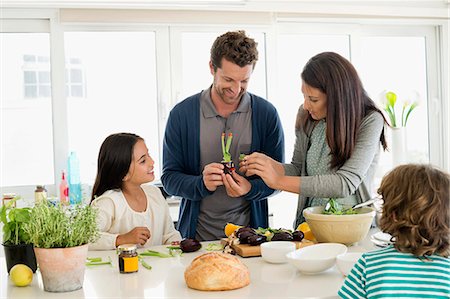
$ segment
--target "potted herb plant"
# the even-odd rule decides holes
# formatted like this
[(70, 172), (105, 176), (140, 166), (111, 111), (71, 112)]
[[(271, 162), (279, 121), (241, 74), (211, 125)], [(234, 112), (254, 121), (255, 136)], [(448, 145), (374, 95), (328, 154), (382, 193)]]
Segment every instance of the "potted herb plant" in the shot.
[(37, 267), (35, 254), (33, 248), (33, 244), (30, 243), (28, 234), (24, 230), (24, 225), (30, 221), (30, 208), (18, 208), (14, 206), (19, 197), (15, 197), (0, 208), (0, 220), (3, 224), (3, 245), (8, 274), (13, 266), (17, 264), (26, 264), (34, 272), (36, 271)]
[(28, 233), (30, 240), (34, 245), (34, 249), (41, 274), (45, 291), (54, 292), (63, 292), (72, 291), (82, 288), (84, 278), (85, 262), (87, 257), (88, 243), (96, 241), (99, 235), (96, 220), (97, 214), (97, 210), (88, 205), (79, 205), (66, 207), (61, 205), (52, 205), (46, 202), (40, 202), (31, 211), (30, 220), (24, 227), (25, 232)]

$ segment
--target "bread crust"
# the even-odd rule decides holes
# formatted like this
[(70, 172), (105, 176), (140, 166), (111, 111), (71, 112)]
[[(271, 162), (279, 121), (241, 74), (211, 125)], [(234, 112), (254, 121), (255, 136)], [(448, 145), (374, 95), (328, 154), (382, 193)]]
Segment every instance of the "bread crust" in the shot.
[(250, 281), (250, 274), (248, 268), (236, 257), (229, 254), (226, 254), (214, 252), (209, 252), (195, 258), (192, 262), (186, 269), (184, 275), (186, 283), (189, 288), (205, 291), (220, 291), (237, 289), (249, 285)]

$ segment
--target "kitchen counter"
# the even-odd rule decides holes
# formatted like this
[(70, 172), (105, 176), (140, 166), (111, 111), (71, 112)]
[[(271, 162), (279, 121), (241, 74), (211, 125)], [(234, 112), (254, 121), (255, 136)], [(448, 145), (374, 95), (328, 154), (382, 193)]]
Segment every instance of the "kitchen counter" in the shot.
[[(4, 256), (0, 256), (0, 298), (144, 298), (190, 298), (194, 299), (209, 298), (337, 298), (337, 292), (345, 279), (335, 266), (327, 271), (316, 275), (305, 275), (298, 272), (296, 268), (289, 264), (270, 264), (257, 257), (240, 259), (250, 268), (251, 282), (249, 286), (237, 290), (216, 292), (207, 292), (190, 289), (186, 286), (184, 279), (184, 270), (195, 257), (206, 252), (204, 247), (195, 253), (185, 253), (180, 257), (168, 258), (148, 257), (144, 259), (153, 267), (150, 271), (140, 265), (139, 272), (130, 274), (120, 274), (118, 269), (116, 251), (88, 251), (88, 257), (102, 257), (104, 261), (110, 256), (114, 265), (86, 266), (83, 288), (76, 291), (64, 293), (50, 293), (44, 291), (41, 277), (38, 271), (34, 274), (32, 285), (25, 287), (14, 287), (7, 274)], [(354, 246), (349, 247), (349, 252), (356, 251), (366, 251), (375, 249), (374, 245), (369, 241), (369, 237), (378, 230), (372, 229), (365, 240)], [(165, 246), (156, 246), (150, 249), (166, 252)]]

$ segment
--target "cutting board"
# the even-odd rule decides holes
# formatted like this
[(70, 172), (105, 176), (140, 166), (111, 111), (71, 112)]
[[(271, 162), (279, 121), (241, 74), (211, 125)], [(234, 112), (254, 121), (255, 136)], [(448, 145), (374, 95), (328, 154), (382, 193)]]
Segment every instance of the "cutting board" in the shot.
[[(261, 250), (259, 245), (257, 246), (253, 246), (246, 244), (236, 244), (238, 245), (234, 245), (230, 246), (235, 250), (236, 253), (242, 257), (252, 257), (261, 256)], [(296, 243), (296, 247), (297, 249), (311, 245), (315, 244), (314, 242), (304, 239), (300, 242), (293, 242)], [(221, 240), (222, 244), (226, 245), (227, 243), (227, 239), (225, 238)]]

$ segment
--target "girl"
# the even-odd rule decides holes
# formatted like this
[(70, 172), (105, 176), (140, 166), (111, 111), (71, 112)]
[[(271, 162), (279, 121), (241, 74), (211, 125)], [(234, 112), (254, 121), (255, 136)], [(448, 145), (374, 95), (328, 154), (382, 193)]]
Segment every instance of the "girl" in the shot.
[(142, 185), (154, 180), (154, 162), (148, 153), (148, 150), (143, 139), (135, 134), (127, 133), (119, 133), (108, 136), (101, 146), (98, 159), (98, 171), (92, 194), (91, 205), (98, 208), (99, 212), (98, 219), (98, 224), (100, 232), (100, 239), (95, 243), (90, 245), (90, 250), (104, 250), (115, 249), (118, 245), (132, 243), (146, 247), (154, 245), (169, 244), (173, 241), (182, 240), (179, 232), (175, 230), (166, 201), (157, 187), (149, 185)]
[(353, 268), (339, 292), (342, 298), (409, 298), (450, 298), (450, 176), (428, 165), (403, 165), (396, 168), (384, 177), (378, 192), (384, 198), (384, 203), (380, 226), (381, 230), (392, 235), (392, 240), (396, 240), (394, 245), (383, 249), (365, 253)]

